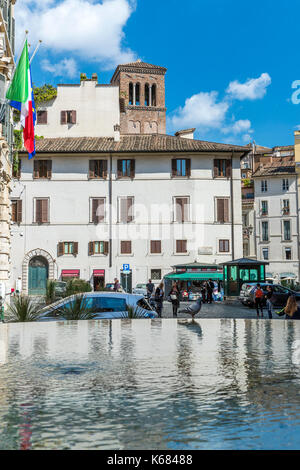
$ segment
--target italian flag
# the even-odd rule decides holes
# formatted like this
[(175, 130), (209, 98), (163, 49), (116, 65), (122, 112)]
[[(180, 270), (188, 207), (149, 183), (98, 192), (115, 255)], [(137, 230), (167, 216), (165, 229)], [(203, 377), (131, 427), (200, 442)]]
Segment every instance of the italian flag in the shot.
[(29, 154), (29, 159), (33, 158), (35, 154), (35, 143), (34, 128), (36, 120), (36, 111), (34, 101), (30, 63), (29, 65), (28, 45), (27, 40), (26, 41), (11, 84), (7, 92), (6, 97), (10, 102), (10, 106), (20, 111), (20, 119), (23, 130), (24, 145)]

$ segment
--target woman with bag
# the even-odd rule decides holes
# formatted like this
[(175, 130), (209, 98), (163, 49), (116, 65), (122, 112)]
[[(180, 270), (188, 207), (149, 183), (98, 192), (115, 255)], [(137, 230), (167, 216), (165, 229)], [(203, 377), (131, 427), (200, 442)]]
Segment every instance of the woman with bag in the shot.
[(161, 317), (162, 313), (163, 306), (164, 292), (164, 284), (162, 281), (159, 286), (157, 288), (155, 292), (155, 295), (156, 309), (159, 317)]
[(170, 299), (172, 304), (173, 310), (173, 317), (177, 317), (177, 312), (180, 305), (180, 294), (177, 283), (175, 282), (173, 285), (171, 290), (169, 294)]

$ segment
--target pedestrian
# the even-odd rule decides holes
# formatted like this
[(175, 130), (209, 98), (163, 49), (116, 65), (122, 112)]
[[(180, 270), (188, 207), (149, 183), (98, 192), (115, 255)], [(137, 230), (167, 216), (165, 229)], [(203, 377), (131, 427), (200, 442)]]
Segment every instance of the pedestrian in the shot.
[(149, 300), (152, 295), (155, 287), (154, 284), (153, 284), (151, 279), (149, 279), (149, 281), (147, 285), (146, 284), (147, 293), (147, 297)]
[(284, 312), (286, 315), (285, 319), (286, 318), (288, 320), (300, 320), (300, 310), (297, 304), (296, 297), (294, 296), (290, 296), (288, 299)]
[(207, 293), (206, 282), (203, 282), (201, 286), (201, 290), (202, 300), (203, 303), (206, 303), (207, 299)]
[(173, 317), (177, 317), (177, 312), (180, 305), (180, 292), (177, 283), (175, 282), (172, 287), (171, 291), (169, 293), (169, 297), (170, 297), (173, 309)]
[(156, 303), (158, 316), (161, 317), (162, 313), (163, 306), (164, 292), (164, 284), (162, 281), (157, 288), (155, 292), (155, 301)]
[(267, 293), (265, 297), (266, 297), (266, 302), (269, 319), (272, 319), (273, 317), (273, 305), (272, 301), (273, 297), (273, 290), (272, 286), (267, 286)]
[(210, 304), (212, 304), (213, 300), (213, 296), (214, 284), (212, 280), (210, 279), (207, 283), (207, 302)]
[(264, 296), (264, 294), (261, 288), (261, 285), (257, 283), (254, 294), (255, 296), (255, 305), (257, 313), (257, 318), (259, 318), (259, 309), (261, 312), (261, 316), (263, 319), (263, 305), (262, 301)]
[(118, 279), (116, 277), (114, 280), (114, 284), (113, 291), (116, 292), (120, 292), (121, 288), (121, 286)]

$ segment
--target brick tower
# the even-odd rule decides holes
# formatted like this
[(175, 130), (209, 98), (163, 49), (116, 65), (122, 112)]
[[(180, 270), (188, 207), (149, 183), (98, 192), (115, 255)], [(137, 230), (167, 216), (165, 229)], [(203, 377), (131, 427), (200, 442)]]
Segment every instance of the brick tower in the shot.
[(165, 80), (166, 68), (145, 63), (138, 60), (137, 62), (120, 65), (117, 67), (111, 80), (111, 84), (119, 86), (120, 94), (120, 114), (121, 134), (166, 134), (166, 118), (165, 95)]

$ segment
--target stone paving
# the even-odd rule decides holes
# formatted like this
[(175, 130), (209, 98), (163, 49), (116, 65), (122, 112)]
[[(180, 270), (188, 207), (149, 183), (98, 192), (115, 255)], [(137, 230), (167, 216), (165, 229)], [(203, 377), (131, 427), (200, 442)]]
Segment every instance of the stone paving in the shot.
[[(200, 312), (195, 318), (203, 318), (207, 319), (212, 318), (220, 318), (243, 319), (256, 319), (257, 317), (256, 310), (253, 308), (245, 307), (240, 303), (236, 302), (231, 304), (227, 304), (222, 302), (218, 302), (211, 304), (203, 304)], [(169, 302), (164, 302), (164, 306), (162, 314), (162, 318), (173, 318), (172, 308), (172, 304)], [(180, 305), (179, 310), (183, 309), (191, 303), (181, 302)], [(191, 316), (186, 314), (178, 314), (178, 318), (191, 318)], [(285, 317), (280, 317), (273, 313), (273, 319), (280, 320), (284, 319)], [(264, 319), (268, 319), (267, 309), (264, 309)], [(280, 307), (273, 310), (280, 310)]]

